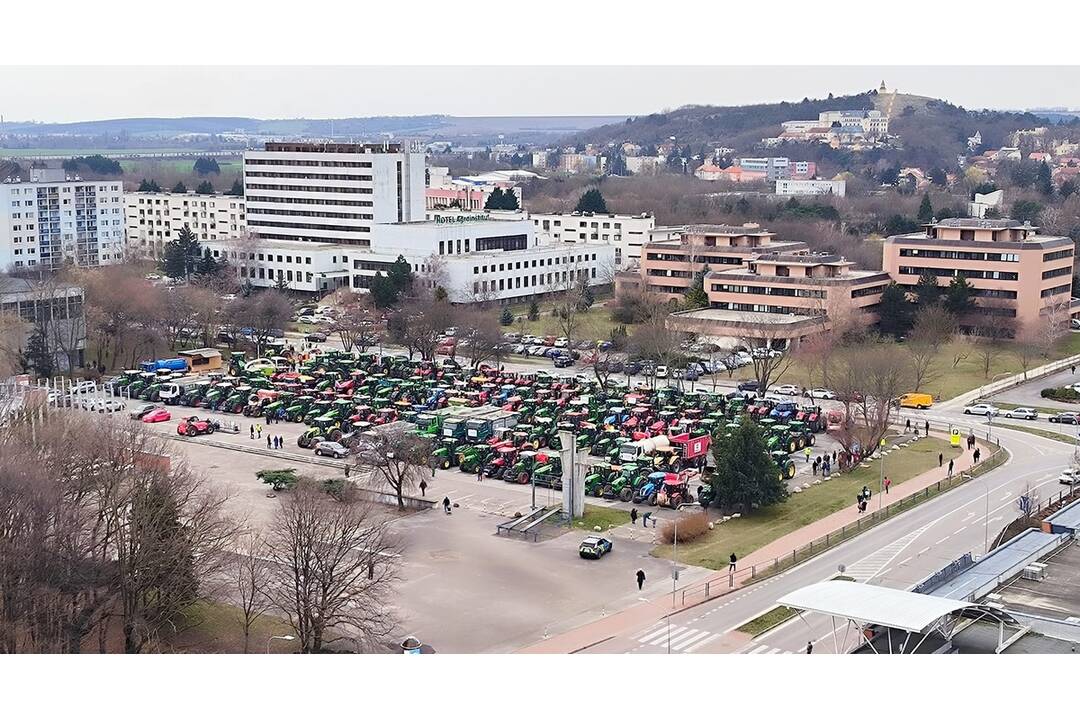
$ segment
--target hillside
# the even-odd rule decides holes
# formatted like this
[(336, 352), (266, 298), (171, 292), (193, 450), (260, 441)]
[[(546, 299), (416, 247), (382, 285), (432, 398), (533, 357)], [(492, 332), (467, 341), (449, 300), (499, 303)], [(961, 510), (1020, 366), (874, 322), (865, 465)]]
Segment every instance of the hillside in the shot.
[(786, 144), (781, 153), (794, 159), (818, 161), (828, 170), (835, 168), (855, 170), (881, 163), (929, 167), (954, 167), (957, 154), (967, 152), (966, 139), (977, 130), (983, 135), (984, 147), (999, 147), (1007, 143), (1007, 135), (1017, 129), (1033, 127), (1048, 121), (1031, 113), (992, 111), (971, 111), (938, 99), (908, 94), (879, 93), (874, 90), (856, 95), (746, 106), (688, 106), (590, 129), (564, 138), (567, 145), (590, 143), (602, 146), (630, 141), (645, 146), (666, 142), (673, 136), (681, 146), (689, 145), (694, 153), (704, 155), (717, 146), (731, 147), (741, 154), (761, 151), (761, 138), (776, 136), (780, 131), (780, 123), (787, 120), (813, 119), (824, 110), (879, 109), (890, 114), (890, 134), (899, 137), (894, 147), (856, 153), (834, 150), (822, 144)]

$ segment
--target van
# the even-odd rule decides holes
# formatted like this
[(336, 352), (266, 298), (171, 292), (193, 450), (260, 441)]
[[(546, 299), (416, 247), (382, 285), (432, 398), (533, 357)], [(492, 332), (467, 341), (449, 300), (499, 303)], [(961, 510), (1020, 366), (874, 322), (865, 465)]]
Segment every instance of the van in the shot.
[(898, 397), (898, 403), (900, 407), (923, 409), (927, 409), (933, 405), (933, 397), (925, 393), (908, 393)]

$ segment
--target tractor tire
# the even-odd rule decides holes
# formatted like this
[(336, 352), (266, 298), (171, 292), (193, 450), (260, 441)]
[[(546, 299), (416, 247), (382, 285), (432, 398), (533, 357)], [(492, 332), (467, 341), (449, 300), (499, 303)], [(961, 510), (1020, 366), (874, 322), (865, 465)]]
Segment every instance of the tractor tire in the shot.
[(795, 453), (798, 448), (797, 449), (797, 444), (794, 440), (790, 440), (789, 443), (788, 447), (789, 449), (789, 453)]
[(450, 460), (447, 458), (448, 459), (443, 459), (441, 462), (441, 468), (445, 470), (450, 468), (451, 466)]
[(678, 473), (682, 470), (682, 465), (680, 461), (676, 460), (676, 461), (672, 463), (670, 471), (674, 473)]
[(786, 478), (786, 476), (785, 472), (781, 471), (778, 475), (778, 481), (780, 482), (784, 482)]
[(816, 436), (812, 434), (810, 434), (808, 438), (808, 444), (812, 446), (816, 445)]
[(211, 435), (215, 432), (215, 428), (212, 424), (207, 426), (206, 434)]
[(795, 477), (796, 473), (796, 468), (794, 464), (790, 464), (787, 468), (787, 477), (790, 479)]
[(518, 475), (517, 482), (523, 485), (529, 483), (530, 477), (528, 473), (523, 472)]
[(598, 484), (593, 490), (592, 493), (593, 496), (599, 498), (603, 496), (604, 487)]
[(197, 434), (197, 430), (192, 426), (188, 426), (186, 429), (186, 435), (189, 437), (195, 437)]
[(338, 442), (341, 438), (343, 434), (341, 430), (336, 428), (330, 432), (329, 436), (331, 441)]
[(804, 449), (806, 445), (806, 439), (800, 436), (795, 441), (798, 450)]
[(618, 496), (621, 501), (625, 502), (629, 502), (633, 497), (633, 492), (629, 487), (624, 487), (620, 492)]
[(658, 501), (658, 493), (653, 492), (648, 497), (648, 504), (651, 506), (656, 506)]

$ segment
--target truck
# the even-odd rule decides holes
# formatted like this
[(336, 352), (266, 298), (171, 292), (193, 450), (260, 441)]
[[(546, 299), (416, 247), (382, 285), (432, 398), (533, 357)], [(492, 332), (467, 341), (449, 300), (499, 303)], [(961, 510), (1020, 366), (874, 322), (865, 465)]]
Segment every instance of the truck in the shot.
[(622, 463), (637, 463), (646, 457), (658, 452), (666, 453), (671, 451), (671, 441), (665, 434), (660, 436), (622, 443), (619, 447), (618, 460)]
[[(711, 435), (707, 433), (692, 438), (690, 431), (667, 438), (677, 451), (679, 469), (690, 467), (702, 468), (706, 466), (708, 459), (708, 453), (711, 442)], [(679, 470), (673, 467), (674, 472)]]
[(156, 372), (160, 370), (164, 370), (185, 372), (190, 369), (187, 359), (183, 358), (172, 358), (168, 359), (159, 359), (140, 363), (140, 369), (144, 372)]

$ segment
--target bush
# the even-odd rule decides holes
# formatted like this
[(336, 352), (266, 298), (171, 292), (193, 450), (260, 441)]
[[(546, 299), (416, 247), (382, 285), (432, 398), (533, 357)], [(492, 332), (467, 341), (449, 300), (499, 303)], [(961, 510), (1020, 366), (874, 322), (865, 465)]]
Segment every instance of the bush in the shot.
[(294, 488), (299, 480), (297, 472), (293, 467), (288, 469), (272, 470), (262, 470), (257, 472), (256, 475), (263, 483), (271, 485), (274, 491), (290, 490)]
[(1046, 388), (1041, 391), (1041, 397), (1051, 399), (1062, 401), (1080, 401), (1080, 392), (1067, 387), (1060, 388)]
[(709, 519), (707, 513), (703, 511), (690, 511), (686, 514), (679, 516), (675, 522), (669, 522), (661, 528), (661, 537), (663, 542), (667, 544), (673, 544), (675, 533), (675, 525), (678, 524), (678, 537), (680, 541), (691, 541), (706, 534), (709, 529)]
[(514, 322), (514, 317), (509, 308), (503, 308), (500, 319), (500, 324), (505, 327), (505, 326), (509, 326)]

